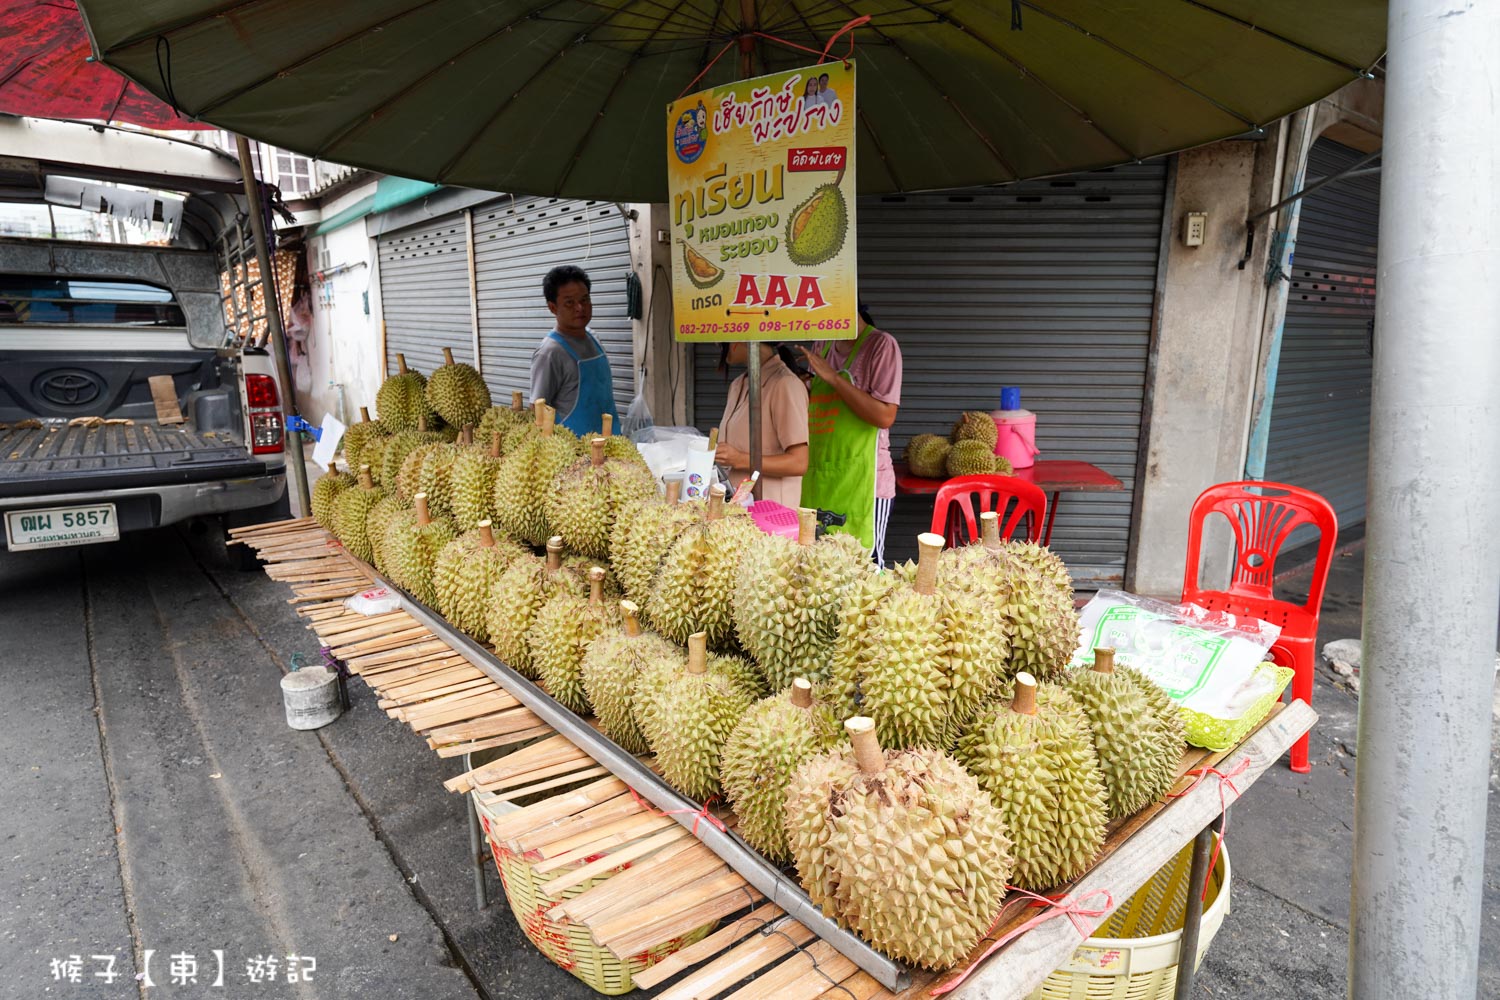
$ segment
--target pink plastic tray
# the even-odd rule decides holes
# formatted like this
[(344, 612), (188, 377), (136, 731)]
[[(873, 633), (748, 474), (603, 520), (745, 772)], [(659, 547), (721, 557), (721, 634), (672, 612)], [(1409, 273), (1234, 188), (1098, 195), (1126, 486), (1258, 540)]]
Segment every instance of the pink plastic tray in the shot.
[(752, 519), (759, 529), (768, 534), (779, 535), (795, 540), (800, 532), (797, 512), (793, 509), (774, 501), (760, 500), (751, 505), (749, 511)]

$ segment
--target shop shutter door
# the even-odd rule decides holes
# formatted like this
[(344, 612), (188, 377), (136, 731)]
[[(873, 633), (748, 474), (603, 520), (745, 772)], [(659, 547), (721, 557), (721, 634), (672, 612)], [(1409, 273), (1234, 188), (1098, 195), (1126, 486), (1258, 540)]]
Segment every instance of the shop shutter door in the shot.
[(472, 353), (472, 333), (465, 222), (460, 212), (421, 224), (381, 235), (378, 240), (382, 318), (385, 324), (387, 372), (396, 371), (396, 353), (404, 353), (409, 366), (427, 375), (443, 364), (442, 347), (454, 347), (459, 360), (467, 360)]
[[(900, 339), (904, 360), (903, 404), (891, 439), (898, 460), (909, 437), (922, 432), (946, 433), (962, 409), (997, 409), (1001, 385), (1019, 385), (1025, 406), (1038, 414), (1038, 444), (1045, 458), (1089, 460), (1123, 481), (1124, 493), (1063, 493), (1052, 544), (1083, 589), (1119, 583), (1123, 577), (1129, 536), (1163, 210), (1166, 165), (1160, 162), (988, 189), (860, 199), (858, 224), (861, 294), (879, 325)], [(719, 420), (727, 390), (714, 368), (719, 349), (709, 344), (695, 350), (695, 418), (702, 429)], [(927, 529), (932, 507), (930, 498), (902, 498), (896, 503), (887, 544), (887, 558), (914, 558), (916, 534)]]
[[(1371, 174), (1330, 184), (1304, 199), (1291, 269), (1291, 279), (1268, 437), (1265, 479), (1309, 488), (1327, 498), (1336, 510), (1341, 529), (1364, 522), (1366, 506), (1379, 195), (1379, 174)], [(1322, 138), (1312, 148), (1306, 177), (1313, 180), (1346, 169), (1365, 154)], [(1305, 541), (1317, 536), (1308, 528)]]
[(508, 402), (512, 390), (521, 390), (529, 401), (530, 365), (534, 349), (554, 325), (542, 292), (543, 277), (553, 267), (571, 262), (590, 273), (594, 308), (592, 329), (611, 363), (617, 407), (623, 416), (634, 395), (632, 328), (626, 309), (626, 277), (632, 268), (626, 220), (613, 203), (542, 198), (506, 198), (474, 207), (475, 251), (483, 373), (497, 402)]

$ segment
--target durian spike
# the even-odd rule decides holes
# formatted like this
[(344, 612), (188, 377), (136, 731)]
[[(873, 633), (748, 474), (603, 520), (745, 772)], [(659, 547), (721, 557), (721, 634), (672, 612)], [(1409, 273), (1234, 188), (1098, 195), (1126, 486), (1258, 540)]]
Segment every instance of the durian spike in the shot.
[(919, 548), (919, 560), (916, 580), (912, 588), (919, 594), (928, 595), (935, 593), (940, 554), (943, 548), (944, 540), (942, 536), (929, 532), (920, 534), (918, 538)]
[(496, 542), (492, 529), (492, 522), (487, 519), (478, 522), (478, 527), (480, 534), (480, 546), (484, 548), (493, 548)]
[(370, 423), (370, 416), (368, 407), (362, 405), (359, 409), (361, 417), (361, 422)]
[(707, 654), (707, 632), (697, 632), (690, 635), (688, 641), (688, 659), (686, 667), (688, 673), (701, 674), (706, 672)]
[(497, 430), (492, 433), (492, 439), (490, 447), (490, 457), (498, 459), (501, 453), (502, 432)]
[(1110, 674), (1114, 673), (1116, 649), (1110, 647), (1098, 647), (1094, 649), (1095, 661), (1092, 670), (1099, 673)]
[(817, 509), (798, 507), (798, 543), (806, 547), (814, 544), (816, 540), (817, 518)]
[(590, 592), (590, 604), (596, 607), (603, 605), (603, 585), (607, 571), (603, 567), (595, 566), (589, 570)]
[(723, 508), (726, 491), (722, 484), (715, 483), (711, 488), (705, 516), (707, 521), (713, 521), (719, 519), (723, 516)]
[(360, 486), (365, 489), (372, 489), (374, 485), (369, 464), (362, 464), (359, 468), (359, 472), (358, 477)]
[(674, 504), (680, 502), (682, 484), (680, 479), (674, 479), (666, 482), (665, 493), (667, 502)]
[(398, 374), (406, 374), (409, 370), (403, 353), (398, 353), (396, 356), (398, 368)]
[(802, 708), (810, 708), (813, 702), (812, 693), (812, 684), (804, 678), (795, 678), (792, 684), (791, 700), (793, 705)]
[(998, 513), (994, 511), (988, 511), (980, 514), (981, 537), (984, 548), (991, 550), (998, 550), (1002, 544), (999, 531), (999, 522)]
[(862, 716), (855, 716), (845, 721), (845, 729), (850, 738), (860, 770), (869, 776), (882, 772), (885, 766), (884, 755), (875, 728), (874, 719)]
[(603, 437), (592, 439), (590, 443), (591, 451), (591, 465), (595, 468), (601, 467), (604, 463), (606, 442)]
[(425, 526), (431, 522), (427, 501), (427, 494), (424, 492), (419, 492), (413, 497), (417, 515), (417, 522), (419, 526)]
[(553, 536), (548, 539), (546, 546), (546, 568), (549, 573), (557, 573), (561, 568), (561, 561), (564, 548), (564, 541), (561, 536)]
[(525, 409), (522, 390), (513, 390), (512, 394), (511, 409), (515, 411), (521, 411)]
[(715, 427), (710, 430), (708, 445), (708, 450), (711, 452), (716, 451), (719, 439), (720, 428)]
[(613, 415), (605, 412), (602, 416), (602, 436), (606, 438), (610, 437), (613, 432)]
[(452, 349), (449, 347), (443, 347), (442, 350), (445, 365), (452, 365), (455, 363)]
[(622, 600), (619, 605), (622, 613), (624, 628), (626, 635), (632, 637), (640, 636), (642, 632), (639, 618), (640, 608), (635, 602), (628, 600)]
[(1015, 693), (1010, 707), (1015, 713), (1033, 716), (1037, 714), (1036, 685), (1036, 679), (1030, 674), (1023, 671), (1017, 673), (1015, 677)]

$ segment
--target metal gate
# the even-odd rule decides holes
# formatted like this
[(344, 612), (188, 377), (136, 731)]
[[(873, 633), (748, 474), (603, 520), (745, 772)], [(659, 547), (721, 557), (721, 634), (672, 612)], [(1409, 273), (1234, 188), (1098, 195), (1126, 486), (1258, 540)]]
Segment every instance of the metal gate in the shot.
[[(1123, 493), (1064, 493), (1052, 542), (1082, 588), (1121, 582), (1128, 546), (1164, 205), (1166, 164), (1160, 161), (996, 188), (860, 199), (858, 223), (860, 290), (876, 321), (900, 340), (904, 359), (903, 405), (892, 433), (893, 453), (898, 460), (908, 438), (921, 432), (946, 433), (962, 409), (996, 410), (1001, 385), (1020, 386), (1024, 405), (1038, 414), (1037, 439), (1043, 458), (1087, 460), (1124, 481)], [(700, 428), (710, 427), (721, 415), (727, 387), (715, 370), (717, 345), (706, 345), (695, 350), (695, 421)], [(931, 497), (897, 500), (888, 536), (887, 556), (898, 559), (915, 557), (915, 536), (929, 527)]]
[[(1335, 507), (1341, 529), (1365, 520), (1375, 311), (1379, 178), (1378, 173), (1337, 181), (1308, 196), (1302, 206), (1270, 418), (1265, 479), (1309, 488), (1323, 495)], [(1322, 138), (1311, 148), (1307, 176), (1311, 181), (1345, 169), (1365, 154)]]
[(403, 353), (409, 366), (427, 375), (443, 364), (442, 347), (453, 347), (460, 361), (472, 358), (472, 325), (466, 228), (463, 213), (454, 213), (422, 224), (378, 236), (381, 306), (385, 332), (387, 373), (396, 371), (395, 355)]

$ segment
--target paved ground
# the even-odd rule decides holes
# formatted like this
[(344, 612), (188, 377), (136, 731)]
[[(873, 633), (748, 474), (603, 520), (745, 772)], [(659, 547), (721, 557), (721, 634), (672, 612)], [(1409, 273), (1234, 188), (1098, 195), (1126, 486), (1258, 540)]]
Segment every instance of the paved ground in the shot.
[[(7, 674), (0, 719), (0, 868), (0, 998), (74, 997), (259, 998), (569, 998), (595, 995), (539, 956), (521, 937), (492, 877), (495, 905), (476, 912), (462, 802), (440, 787), (459, 764), (440, 761), (402, 725), (386, 719), (359, 684), (353, 711), (318, 733), (293, 733), (282, 721), (277, 681), (294, 652), (315, 653), (316, 643), (288, 608), (284, 586), (229, 569), (221, 546), (208, 533), (167, 530), (95, 548), (0, 558), (0, 660)], [(1322, 1000), (1344, 996), (1356, 701), (1324, 677), (1314, 698), (1322, 719), (1313, 736), (1314, 773), (1300, 777), (1277, 765), (1233, 814), (1228, 841), (1234, 862), (1233, 911), (1208, 954), (1200, 996)], [(1500, 996), (1500, 816), (1492, 796), (1482, 996)], [(1361, 561), (1358, 552), (1339, 561), (1324, 612), (1325, 639), (1357, 635)], [(276, 986), (250, 981), (247, 965), (265, 954), (279, 957)], [(173, 955), (197, 958), (197, 987), (171, 985)], [(287, 985), (287, 954), (317, 960), (311, 981)], [(80, 983), (54, 980), (51, 961), (80, 955)], [(118, 982), (106, 984), (94, 955), (114, 956)], [(134, 981), (148, 949), (154, 989)], [(224, 953), (224, 988), (214, 988), (218, 950)]]

